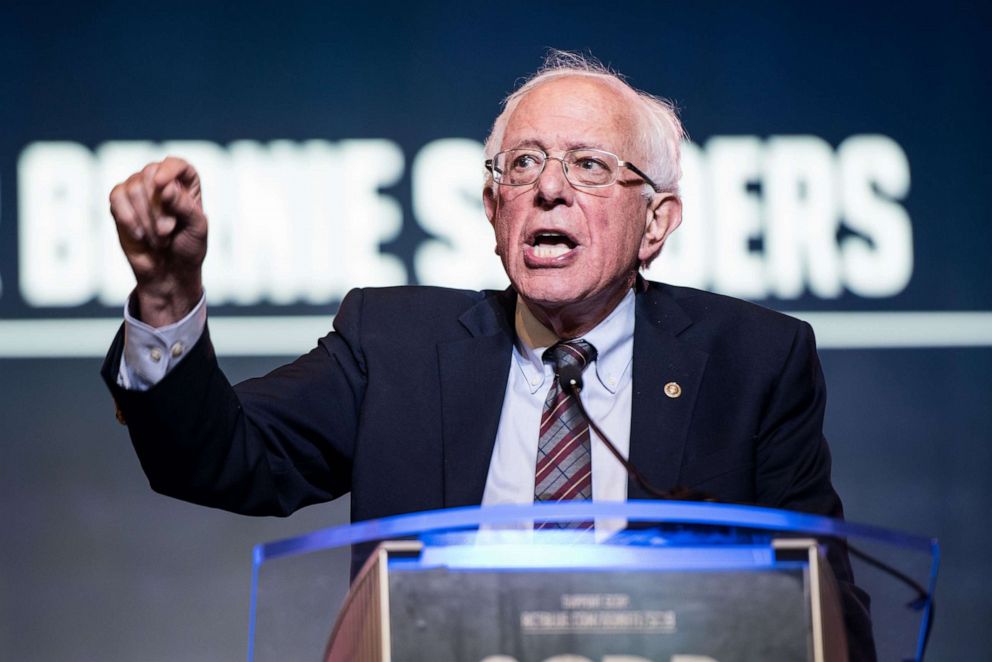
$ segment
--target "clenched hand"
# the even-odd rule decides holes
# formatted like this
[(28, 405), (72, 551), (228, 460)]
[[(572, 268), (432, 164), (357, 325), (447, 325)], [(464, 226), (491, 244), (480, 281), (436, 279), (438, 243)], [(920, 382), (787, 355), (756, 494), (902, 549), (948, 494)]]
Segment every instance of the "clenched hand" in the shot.
[(158, 163), (152, 163), (113, 188), (110, 195), (110, 208), (116, 222), (119, 240), (137, 281), (136, 296), (140, 319), (155, 327), (165, 326), (182, 318), (195, 306), (202, 294), (202, 264), (207, 250), (207, 219), (202, 208), (200, 180), (196, 170), (184, 160), (171, 156)]

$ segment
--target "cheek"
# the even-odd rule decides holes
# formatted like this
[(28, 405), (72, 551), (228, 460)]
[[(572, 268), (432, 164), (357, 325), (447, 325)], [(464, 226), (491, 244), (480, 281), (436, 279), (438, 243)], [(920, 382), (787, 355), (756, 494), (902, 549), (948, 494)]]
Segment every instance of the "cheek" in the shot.
[(494, 230), (497, 254), (503, 255), (512, 243), (513, 229), (509, 220), (504, 214), (500, 213), (497, 216), (493, 225)]
[(641, 218), (643, 212), (639, 206), (629, 205), (619, 211), (602, 216), (599, 226), (601, 230), (600, 239), (601, 253), (606, 261), (610, 264), (619, 264), (626, 265), (633, 260), (637, 259), (644, 231)]

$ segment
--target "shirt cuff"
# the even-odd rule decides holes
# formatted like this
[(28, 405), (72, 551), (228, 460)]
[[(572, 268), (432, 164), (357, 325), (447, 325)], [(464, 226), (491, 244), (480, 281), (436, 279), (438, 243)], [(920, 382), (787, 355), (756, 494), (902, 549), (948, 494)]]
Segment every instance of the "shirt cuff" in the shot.
[(117, 381), (119, 386), (129, 390), (146, 391), (162, 380), (185, 356), (201, 337), (205, 328), (207, 314), (204, 293), (192, 311), (179, 321), (159, 328), (152, 327), (133, 316), (130, 311), (130, 297), (124, 308), (124, 324), (125, 341)]

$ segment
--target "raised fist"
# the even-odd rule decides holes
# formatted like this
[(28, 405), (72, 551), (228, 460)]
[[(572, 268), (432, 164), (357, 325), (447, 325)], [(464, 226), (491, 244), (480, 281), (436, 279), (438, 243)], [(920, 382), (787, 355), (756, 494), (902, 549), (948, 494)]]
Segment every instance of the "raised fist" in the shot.
[(196, 304), (202, 295), (201, 269), (207, 247), (207, 219), (202, 208), (200, 180), (196, 170), (184, 160), (170, 156), (161, 162), (150, 164), (113, 188), (110, 194), (110, 208), (116, 222), (119, 240), (136, 278), (136, 297), (140, 319), (156, 328), (183, 318)]

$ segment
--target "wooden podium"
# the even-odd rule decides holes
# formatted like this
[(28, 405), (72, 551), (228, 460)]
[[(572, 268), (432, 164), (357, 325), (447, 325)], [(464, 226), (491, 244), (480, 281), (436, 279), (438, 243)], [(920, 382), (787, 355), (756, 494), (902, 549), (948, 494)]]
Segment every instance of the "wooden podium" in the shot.
[[(326, 662), (420, 662), (448, 660), (479, 662), (578, 660), (728, 662), (739, 660), (841, 662), (847, 660), (846, 644), (834, 581), (814, 539), (775, 539), (765, 548), (756, 545), (709, 547), (632, 547), (617, 555), (590, 542), (544, 543), (537, 534), (518, 549), (507, 549), (513, 543), (473, 544), (476, 549), (430, 555), (421, 541), (393, 541), (382, 543), (371, 556), (353, 585), (333, 632), (325, 658)], [(482, 566), (465, 562), (464, 554), (490, 558)]]
[[(259, 545), (255, 550), (249, 662), (321, 658), (329, 662), (838, 662), (848, 659), (838, 588), (824, 554), (826, 541), (852, 538), (910, 551), (931, 564), (931, 594), (937, 563), (935, 541), (815, 516), (763, 508), (703, 503), (632, 501), (606, 504), (578, 503), (455, 509), (412, 514), (319, 531), (298, 538)], [(901, 651), (912, 645), (913, 627), (924, 632), (930, 605), (894, 639)], [(596, 530), (534, 529), (533, 522), (563, 522), (596, 520)], [(348, 589), (348, 549), (369, 555)], [(339, 584), (324, 577), (331, 570), (345, 575)]]

